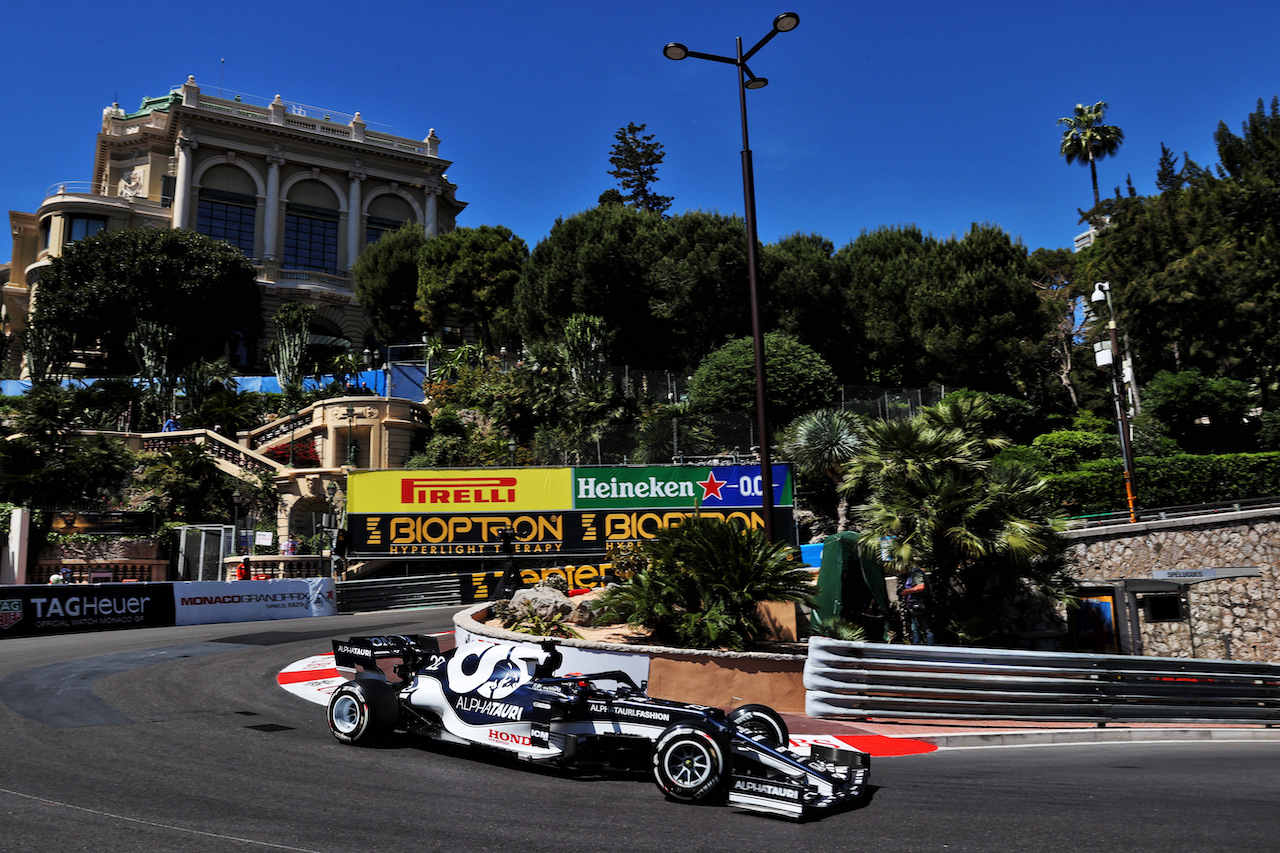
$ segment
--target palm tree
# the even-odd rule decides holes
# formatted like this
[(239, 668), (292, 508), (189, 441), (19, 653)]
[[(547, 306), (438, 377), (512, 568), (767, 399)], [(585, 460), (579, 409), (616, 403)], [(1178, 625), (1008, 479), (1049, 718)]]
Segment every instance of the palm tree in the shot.
[[(782, 443), (784, 457), (795, 463), (800, 470), (806, 473), (828, 477), (838, 487), (842, 481), (847, 467), (859, 447), (859, 419), (855, 414), (841, 409), (821, 409), (803, 415), (791, 424)], [(840, 489), (837, 509), (837, 531), (847, 530), (848, 493)]]
[(1124, 133), (1120, 127), (1103, 123), (1108, 106), (1106, 102), (1098, 102), (1090, 106), (1077, 103), (1073, 116), (1059, 118), (1057, 124), (1066, 126), (1060, 148), (1060, 153), (1069, 165), (1078, 161), (1083, 165), (1087, 164), (1091, 171), (1095, 209), (1100, 203), (1096, 165), (1096, 160), (1116, 153), (1124, 140)]
[(1001, 608), (1016, 590), (1030, 587), (1041, 593), (1056, 593), (1056, 562), (1037, 559), (1057, 552), (1061, 545), (1057, 533), (1063, 523), (1041, 498), (1045, 483), (1038, 475), (1014, 463), (994, 461), (994, 454), (1009, 442), (989, 432), (990, 410), (981, 401), (960, 399), (930, 407), (911, 420), (869, 422), (862, 430), (862, 444), (848, 467), (843, 489), (868, 493), (867, 501), (854, 509), (863, 545), (877, 550), (887, 544), (891, 564), (901, 572), (914, 565), (930, 571), (938, 612), (946, 614), (949, 629), (960, 638), (976, 638), (993, 631)]

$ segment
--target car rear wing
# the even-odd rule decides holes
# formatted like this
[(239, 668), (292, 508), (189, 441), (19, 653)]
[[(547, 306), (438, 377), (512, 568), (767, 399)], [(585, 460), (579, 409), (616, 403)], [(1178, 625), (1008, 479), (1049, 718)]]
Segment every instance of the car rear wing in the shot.
[(335, 667), (340, 675), (347, 680), (363, 676), (375, 676), (394, 685), (408, 680), (430, 656), (440, 654), (438, 641), (435, 637), (416, 635), (388, 635), (386, 636), (358, 637), (332, 641)]

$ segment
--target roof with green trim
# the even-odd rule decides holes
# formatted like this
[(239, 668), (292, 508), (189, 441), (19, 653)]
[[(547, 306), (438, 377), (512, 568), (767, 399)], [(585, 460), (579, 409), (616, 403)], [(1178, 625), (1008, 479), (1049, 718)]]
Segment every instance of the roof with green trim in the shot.
[(174, 103), (181, 101), (182, 97), (180, 92), (174, 91), (164, 96), (148, 98), (143, 98), (139, 110), (125, 115), (124, 119), (131, 119), (149, 114), (154, 111), (168, 111)]

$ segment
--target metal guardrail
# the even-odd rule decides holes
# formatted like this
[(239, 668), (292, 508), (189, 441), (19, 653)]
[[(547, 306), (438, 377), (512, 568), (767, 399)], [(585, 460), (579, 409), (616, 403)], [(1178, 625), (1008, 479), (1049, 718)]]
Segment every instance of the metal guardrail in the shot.
[(1280, 724), (1280, 664), (1209, 660), (858, 643), (812, 637), (804, 670), (807, 715), (822, 718), (909, 717), (1106, 722), (1224, 722)]
[[(1280, 497), (1269, 496), (1232, 501), (1143, 509), (1137, 510), (1136, 517), (1138, 522), (1160, 521), (1214, 514), (1280, 507)], [(1127, 510), (1074, 517), (1070, 519), (1082, 528), (1108, 526), (1129, 523), (1130, 519)]]
[(455, 574), (438, 574), (438, 575), (338, 581), (336, 585), (337, 607), (339, 613), (412, 609), (434, 606), (463, 604), (460, 575)]

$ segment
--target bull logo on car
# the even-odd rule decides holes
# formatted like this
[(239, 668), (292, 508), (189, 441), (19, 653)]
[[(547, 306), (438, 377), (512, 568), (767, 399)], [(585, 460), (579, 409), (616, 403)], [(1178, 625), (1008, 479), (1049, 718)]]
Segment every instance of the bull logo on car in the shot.
[(447, 680), (450, 690), (458, 694), (474, 694), (489, 699), (503, 699), (533, 678), (527, 664), (545, 655), (539, 650), (526, 647), (495, 645), (483, 643), (470, 643), (460, 648), (449, 662)]

